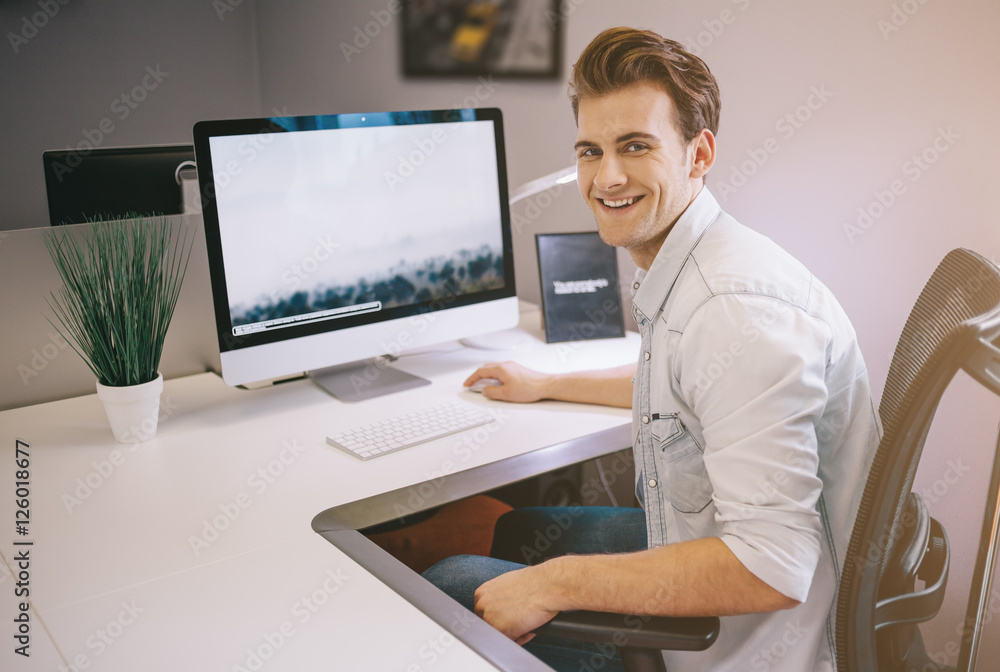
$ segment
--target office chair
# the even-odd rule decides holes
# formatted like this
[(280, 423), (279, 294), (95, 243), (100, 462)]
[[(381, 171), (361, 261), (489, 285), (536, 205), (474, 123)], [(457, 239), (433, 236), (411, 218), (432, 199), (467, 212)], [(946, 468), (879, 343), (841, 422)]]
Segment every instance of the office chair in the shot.
[(558, 613), (553, 619), (536, 630), (537, 634), (579, 641), (605, 644), (609, 643), (617, 649), (621, 655), (626, 672), (667, 672), (661, 650), (700, 651), (708, 648), (718, 638), (720, 622), (717, 617), (680, 618), (639, 616), (587, 611), (572, 611)]
[[(843, 569), (837, 604), (836, 654), (840, 672), (859, 672), (940, 669), (936, 665), (926, 668), (928, 661), (916, 624), (930, 619), (938, 612), (944, 596), (949, 564), (948, 538), (941, 524), (929, 516), (923, 500), (910, 490), (928, 431), (940, 398), (959, 369), (995, 393), (1000, 395), (1000, 350), (993, 344), (1000, 335), (1000, 269), (978, 254), (958, 248), (947, 255), (927, 283), (910, 314), (893, 356), (879, 412), (884, 432), (869, 473)], [(915, 578), (924, 582), (924, 589), (915, 590)]]
[[(1000, 269), (978, 254), (960, 248), (948, 254), (931, 277), (910, 314), (894, 354), (879, 411), (884, 433), (870, 470), (843, 571), (837, 605), (836, 655), (839, 671), (848, 672), (923, 670), (927, 660), (916, 624), (934, 617), (944, 598), (949, 562), (948, 537), (939, 522), (930, 517), (923, 501), (910, 488), (937, 403), (959, 368), (996, 393), (1000, 395), (1000, 350), (992, 344), (1000, 335)], [(640, 634), (628, 631), (636, 617), (582, 611), (562, 613), (536, 632), (580, 641), (605, 642), (624, 636), (629, 640), (620, 649), (628, 672), (665, 672), (660, 649), (703, 650), (716, 641), (719, 619), (650, 619)], [(925, 588), (915, 591), (915, 579), (923, 580)], [(965, 650), (960, 660), (969, 660)], [(970, 614), (975, 603), (970, 597)]]

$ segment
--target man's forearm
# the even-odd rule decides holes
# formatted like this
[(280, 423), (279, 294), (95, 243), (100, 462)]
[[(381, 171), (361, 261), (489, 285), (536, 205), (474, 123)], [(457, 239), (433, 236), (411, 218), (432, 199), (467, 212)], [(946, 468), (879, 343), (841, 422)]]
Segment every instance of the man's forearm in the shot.
[(611, 369), (560, 374), (553, 374), (546, 387), (545, 398), (582, 403), (600, 404), (624, 408), (631, 408), (633, 389), (631, 381), (636, 367), (634, 363)]
[(798, 606), (797, 601), (782, 594), (751, 573), (719, 538), (705, 538), (628, 554), (565, 556), (551, 560), (532, 568), (543, 573), (541, 584), (547, 592), (543, 600), (551, 609), (560, 611), (578, 609), (660, 616), (717, 616), (774, 611)]

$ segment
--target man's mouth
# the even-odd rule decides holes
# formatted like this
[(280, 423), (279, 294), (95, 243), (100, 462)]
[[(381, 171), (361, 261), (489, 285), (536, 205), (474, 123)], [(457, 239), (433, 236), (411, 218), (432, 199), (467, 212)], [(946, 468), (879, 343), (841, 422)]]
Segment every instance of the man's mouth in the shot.
[(636, 196), (619, 199), (597, 199), (606, 207), (612, 209), (620, 209), (627, 208), (640, 200), (645, 196)]

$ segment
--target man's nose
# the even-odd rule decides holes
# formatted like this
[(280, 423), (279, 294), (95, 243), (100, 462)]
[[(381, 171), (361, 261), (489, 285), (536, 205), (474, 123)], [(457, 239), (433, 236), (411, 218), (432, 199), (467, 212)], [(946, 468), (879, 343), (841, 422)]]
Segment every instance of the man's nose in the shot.
[(598, 188), (603, 191), (608, 191), (623, 186), (627, 180), (620, 160), (617, 156), (605, 154), (601, 158), (598, 172), (595, 178), (595, 183)]

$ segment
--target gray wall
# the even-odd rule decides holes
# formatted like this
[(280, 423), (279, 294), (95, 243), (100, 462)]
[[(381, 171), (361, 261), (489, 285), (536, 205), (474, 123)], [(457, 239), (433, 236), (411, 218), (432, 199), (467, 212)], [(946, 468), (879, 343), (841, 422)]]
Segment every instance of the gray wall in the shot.
[[(0, 5), (0, 31), (5, 37), (0, 49), (0, 119), (3, 123), (0, 139), (0, 230), (47, 225), (48, 221), (41, 153), (49, 149), (87, 149), (88, 140), (101, 147), (192, 142), (191, 129), (196, 120), (257, 115), (260, 106), (254, 6), (250, 0), (219, 16), (212, 3), (201, 0), (176, 0), (160, 3), (119, 0), (68, 0), (50, 19), (41, 11), (37, 0), (4, 0)], [(31, 37), (25, 43), (9, 38), (10, 33)], [(147, 67), (160, 71), (159, 79), (148, 77)], [(114, 127), (110, 133), (100, 132), (102, 119), (105, 129)], [(144, 80), (155, 88), (143, 89)]]
[[(1000, 260), (1000, 205), (992, 190), (1000, 147), (998, 81), (1000, 6), (993, 0), (846, 0), (821, 3), (796, 0), (615, 0), (563, 0), (567, 66), (598, 31), (617, 24), (652, 28), (700, 50), (720, 81), (724, 100), (718, 162), (707, 181), (728, 211), (789, 249), (833, 289), (855, 322), (877, 395), (881, 395), (893, 345), (922, 284), (948, 249), (963, 245)], [(279, 110), (306, 113), (440, 107), (472, 101), (505, 110), (510, 183), (515, 185), (570, 164), (575, 133), (563, 83), (500, 80), (491, 90), (474, 81), (405, 81), (399, 73), (397, 19), (348, 62), (340, 49), (387, 1), (241, 3), (220, 18), (210, 2), (190, 0), (165, 4), (71, 1), (16, 55), (8, 43), (0, 64), (3, 130), (0, 140), (0, 229), (37, 224), (46, 217), (40, 151), (77, 143), (109, 110), (116, 97), (140, 82), (146, 67), (160, 64), (170, 75), (105, 142), (118, 145), (190, 141), (190, 124), (199, 119)], [(960, 622), (1000, 403), (961, 378), (940, 410), (916, 484), (950, 532), (956, 548), (948, 598), (941, 616), (926, 630), (932, 653), (949, 652)], [(569, 187), (514, 234), (520, 296), (537, 298), (533, 232), (593, 229), (589, 214)], [(0, 25), (7, 34), (38, 6), (18, 0), (0, 5)], [(895, 184), (899, 193), (887, 207), (878, 203)], [(1000, 641), (993, 622), (986, 639)], [(1000, 645), (994, 644), (987, 661), (1000, 655)], [(921, 167), (911, 157), (927, 154)]]

